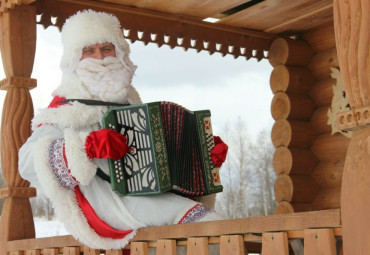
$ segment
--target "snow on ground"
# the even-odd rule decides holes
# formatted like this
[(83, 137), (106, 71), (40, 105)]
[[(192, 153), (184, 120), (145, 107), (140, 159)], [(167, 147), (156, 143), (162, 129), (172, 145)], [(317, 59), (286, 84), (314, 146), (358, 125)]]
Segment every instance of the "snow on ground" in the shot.
[(49, 220), (45, 218), (35, 217), (34, 219), (36, 235), (37, 238), (45, 237), (58, 236), (63, 235), (67, 235), (69, 234), (64, 227), (63, 223), (60, 222), (56, 220)]

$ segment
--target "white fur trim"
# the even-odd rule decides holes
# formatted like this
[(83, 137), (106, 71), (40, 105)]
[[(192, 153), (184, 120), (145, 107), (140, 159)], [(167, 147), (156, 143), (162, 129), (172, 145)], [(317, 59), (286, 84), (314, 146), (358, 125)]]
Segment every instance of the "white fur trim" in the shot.
[(64, 131), (65, 145), (65, 150), (66, 156), (68, 163), (68, 167), (71, 171), (71, 175), (82, 185), (86, 185), (90, 184), (91, 180), (95, 177), (97, 168), (93, 161), (88, 158), (86, 154), (85, 147), (85, 142), (86, 138), (89, 133), (87, 132), (77, 132), (71, 129), (67, 129)]
[(34, 118), (32, 121), (32, 129), (35, 130), (39, 125), (48, 124), (58, 125), (62, 128), (71, 128), (80, 129), (86, 127), (93, 126), (100, 122), (102, 117), (102, 111), (107, 108), (96, 106), (90, 106), (82, 104), (74, 101), (71, 105), (67, 104), (56, 108), (48, 108), (40, 110), (38, 114)]
[(135, 88), (131, 84), (130, 86), (130, 90), (127, 97), (127, 100), (129, 104), (141, 104), (142, 102), (141, 98), (139, 94)]
[(52, 94), (54, 96), (63, 96), (67, 98), (83, 98), (81, 92), (80, 94), (79, 85), (81, 82), (79, 78), (75, 72), (70, 74), (66, 73), (63, 73), (62, 79), (61, 83)]
[(61, 63), (61, 68), (66, 69), (70, 64), (74, 55), (80, 55), (84, 47), (97, 43), (111, 42), (121, 51), (127, 55), (130, 53), (129, 46), (123, 36), (123, 32), (119, 20), (114, 15), (102, 12), (96, 12), (92, 10), (84, 10), (79, 12), (67, 19), (62, 29), (62, 42), (64, 47), (64, 51)]
[(47, 137), (40, 140), (36, 149), (35, 158), (36, 162), (38, 162), (37, 170), (37, 174), (41, 184), (44, 188), (45, 194), (52, 202), (57, 216), (60, 221), (64, 223), (66, 230), (78, 240), (88, 246), (95, 249), (120, 249), (126, 246), (131, 238), (135, 237), (136, 229), (131, 233), (122, 239), (114, 239), (101, 237), (90, 227), (77, 202), (74, 191), (63, 188), (57, 182), (47, 163), (47, 149), (52, 140), (51, 138)]

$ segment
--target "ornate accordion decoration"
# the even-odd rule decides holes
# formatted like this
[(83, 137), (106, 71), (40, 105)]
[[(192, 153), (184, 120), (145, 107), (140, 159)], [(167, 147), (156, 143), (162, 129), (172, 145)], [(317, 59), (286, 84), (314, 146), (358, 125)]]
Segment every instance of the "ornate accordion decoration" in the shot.
[(205, 110), (192, 112), (177, 104), (169, 102), (155, 102), (151, 103), (126, 106), (109, 109), (103, 119), (103, 128), (111, 128), (123, 134), (128, 138), (129, 152), (119, 160), (108, 159), (111, 179), (112, 189), (120, 195), (141, 195), (156, 194), (162, 192), (171, 191), (186, 196), (201, 196), (222, 191), (222, 186), (220, 182), (219, 169), (214, 166), (211, 160), (210, 153), (214, 146), (210, 110)]

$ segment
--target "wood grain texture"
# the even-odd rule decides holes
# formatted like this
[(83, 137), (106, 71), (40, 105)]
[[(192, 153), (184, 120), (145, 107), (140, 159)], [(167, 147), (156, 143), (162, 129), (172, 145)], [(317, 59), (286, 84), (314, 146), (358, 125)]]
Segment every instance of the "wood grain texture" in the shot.
[(220, 239), (220, 255), (227, 255), (231, 254), (236, 255), (244, 255), (245, 253), (243, 236), (241, 235), (228, 235), (226, 236), (221, 236)]
[(268, 255), (272, 254), (277, 255), (289, 255), (289, 250), (287, 233), (283, 232), (278, 232), (276, 233), (263, 233), (262, 238), (262, 255)]
[(283, 174), (302, 175), (310, 175), (319, 161), (310, 149), (289, 148), (284, 146), (280, 146), (275, 150), (273, 157), (273, 164), (274, 170), (277, 175)]
[(157, 243), (156, 252), (157, 254), (166, 255), (176, 255), (177, 251), (176, 248), (176, 240), (158, 240)]
[(334, 234), (334, 231), (331, 229), (310, 229), (308, 230), (304, 230), (304, 254), (307, 255), (318, 255), (322, 254), (329, 255), (337, 255), (336, 248), (336, 242)]
[(208, 239), (207, 237), (198, 237), (196, 238), (188, 238), (187, 243), (187, 255), (191, 255), (195, 254), (200, 255), (207, 255), (209, 254)]
[(270, 76), (270, 85), (271, 89), (274, 94), (278, 92), (285, 92), (295, 94), (306, 94), (314, 84), (314, 79), (311, 72), (305, 67), (289, 66), (282, 64), (280, 64), (275, 66)]
[[(2, 88), (7, 90), (3, 107), (1, 129), (1, 151), (2, 171), (6, 187), (14, 188), (21, 187), (28, 187), (29, 183), (21, 178), (18, 171), (18, 151), (31, 133), (31, 128), (30, 123), (33, 116), (33, 108), (29, 88), (32, 87), (33, 81), (29, 79), (32, 72), (35, 51), (36, 39), (36, 10), (34, 6), (27, 6), (21, 5), (1, 14), (1, 37), (0, 44), (4, 69), (8, 82), (6, 86)], [(35, 232), (31, 207), (28, 198), (16, 197), (6, 197), (4, 203), (0, 225), (0, 247), (7, 247), (8, 240), (15, 240), (35, 237)], [(1, 255), (6, 254), (6, 249), (2, 248), (0, 252)]]
[(271, 44), (269, 52), (269, 57), (268, 57), (270, 64), (274, 67), (280, 64), (296, 66), (305, 66), (310, 62), (312, 57), (314, 53), (312, 49), (305, 41), (295, 40), (283, 38), (276, 38)]

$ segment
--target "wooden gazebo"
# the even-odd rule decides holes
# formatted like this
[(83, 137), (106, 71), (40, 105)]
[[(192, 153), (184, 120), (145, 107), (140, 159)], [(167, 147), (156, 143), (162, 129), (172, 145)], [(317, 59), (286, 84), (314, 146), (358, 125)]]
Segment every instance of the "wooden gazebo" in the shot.
[[(208, 254), (209, 244), (219, 243), (221, 254), (244, 254), (245, 250), (267, 254), (286, 254), (303, 249), (305, 254), (368, 254), (370, 249), (370, 173), (370, 114), (370, 0), (297, 0), (293, 1), (273, 0), (225, 0), (213, 1), (185, 0), (181, 1), (167, 0), (154, 1), (146, 0), (0, 0), (1, 50), (6, 78), (0, 82), (0, 88), (7, 91), (3, 109), (1, 131), (1, 162), (6, 187), (0, 190), (1, 197), (5, 198), (0, 224), (0, 255), (45, 254), (99, 254), (104, 251), (90, 249), (69, 236), (64, 236), (36, 239), (29, 197), (36, 196), (36, 190), (20, 177), (17, 168), (18, 150), (30, 135), (30, 121), (33, 116), (32, 100), (29, 91), (36, 86), (36, 79), (31, 78), (36, 44), (36, 25), (61, 27), (67, 17), (82, 9), (92, 9), (114, 13), (119, 18), (129, 40), (175, 47), (193, 48), (199, 51), (218, 52), (239, 57), (263, 59), (267, 58), (273, 67), (270, 82), (274, 97), (271, 103), (271, 113), (275, 121), (271, 136), (275, 149), (273, 163), (277, 178), (275, 185), (275, 196), (278, 204), (274, 215), (261, 217), (140, 229), (130, 244), (131, 254), (147, 254), (148, 247), (156, 247), (157, 254), (176, 254), (174, 247), (186, 245), (188, 254)], [(339, 96), (348, 103), (337, 107), (332, 99)], [(203, 20), (210, 17), (219, 19), (215, 24)], [(121, 250), (110, 250), (105, 254), (122, 254)], [(329, 119), (334, 119), (331, 126), (327, 123)]]

